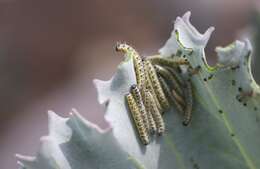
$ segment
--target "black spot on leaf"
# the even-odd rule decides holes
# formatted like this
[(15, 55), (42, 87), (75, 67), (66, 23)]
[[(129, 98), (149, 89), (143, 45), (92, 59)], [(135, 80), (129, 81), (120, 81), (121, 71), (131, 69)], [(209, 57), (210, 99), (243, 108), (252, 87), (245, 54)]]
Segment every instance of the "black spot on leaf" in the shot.
[(211, 74), (208, 78), (208, 80), (211, 80), (213, 78), (213, 74)]
[(223, 110), (221, 110), (217, 111), (221, 114), (223, 114)]
[(242, 92), (243, 90), (240, 86), (238, 89), (239, 92)]

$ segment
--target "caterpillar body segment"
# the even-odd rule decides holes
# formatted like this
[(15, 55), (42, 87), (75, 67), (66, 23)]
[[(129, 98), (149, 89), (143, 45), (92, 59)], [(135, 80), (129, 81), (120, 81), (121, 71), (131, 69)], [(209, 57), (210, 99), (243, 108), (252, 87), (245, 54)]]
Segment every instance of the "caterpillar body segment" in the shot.
[(184, 99), (186, 98), (184, 98), (179, 95), (178, 94), (174, 89), (172, 90), (171, 91), (173, 96), (180, 105), (184, 107), (186, 106), (185, 100)]
[(179, 85), (179, 84), (175, 78), (171, 73), (171, 72), (161, 66), (157, 65), (154, 65), (156, 72), (165, 79), (171, 83), (171, 87), (175, 90), (176, 90), (176, 91), (179, 95), (183, 96), (183, 89), (181, 85)]
[(185, 93), (186, 97), (185, 98), (186, 104), (183, 123), (184, 126), (188, 126), (190, 124), (192, 117), (192, 113), (193, 99), (193, 95), (191, 82), (188, 79), (186, 82), (186, 95)]
[(145, 71), (143, 63), (141, 58), (138, 54), (138, 56), (135, 56), (133, 60), (134, 60), (134, 66), (136, 74), (137, 85), (141, 88), (143, 88), (145, 84)]
[(179, 85), (184, 86), (185, 84), (183, 77), (181, 76), (181, 72), (180, 71), (182, 70), (177, 70), (180, 68), (176, 68), (165, 66), (163, 67), (168, 70), (172, 75), (173, 77), (174, 75), (174, 77), (178, 83)]
[(138, 87), (142, 88), (144, 86), (145, 80), (145, 72), (143, 62), (141, 57), (138, 53), (134, 48), (130, 46), (125, 43), (118, 43), (116, 46), (116, 51), (120, 51), (124, 53), (130, 57), (131, 58), (133, 58), (134, 66), (136, 77)]
[(146, 108), (143, 101), (141, 92), (138, 87), (138, 86), (134, 84), (135, 85), (132, 85), (130, 89), (130, 93), (132, 94), (137, 104), (137, 106), (140, 112), (143, 119), (144, 125), (147, 131), (149, 131), (149, 127), (150, 129), (149, 124), (148, 117), (147, 113)]
[(149, 132), (152, 134), (156, 133), (157, 129), (155, 121), (152, 115), (151, 111), (146, 112), (148, 113), (149, 127), (150, 125)]
[(142, 116), (140, 112), (136, 102), (132, 94), (131, 93), (127, 93), (129, 94), (126, 94), (126, 98), (128, 105), (130, 111), (136, 127), (139, 137), (141, 141), (144, 145), (148, 145), (149, 143), (149, 136), (145, 127)]
[(162, 135), (165, 131), (165, 124), (161, 114), (155, 104), (155, 103), (154, 99), (152, 95), (148, 90), (147, 94), (149, 99), (150, 99), (151, 105), (151, 113), (156, 125), (158, 135)]
[(169, 87), (166, 81), (160, 76), (158, 77), (164, 92), (165, 92), (165, 93), (167, 97), (170, 101), (170, 103), (174, 104), (176, 108), (180, 113), (184, 113), (184, 109), (182, 105), (180, 104), (172, 93), (170, 88)]
[(167, 110), (170, 106), (168, 101), (165, 95), (158, 79), (157, 73), (156, 72), (153, 66), (150, 61), (146, 60), (143, 62), (145, 62), (145, 66), (151, 80), (152, 85), (154, 89), (155, 93), (158, 98), (159, 102), (162, 106), (163, 110)]
[(152, 110), (151, 107), (151, 100), (152, 99), (148, 98), (152, 96), (148, 94), (149, 90), (145, 90), (144, 93), (144, 104), (146, 108), (147, 112), (148, 119), (149, 123), (149, 128), (150, 126), (149, 130), (151, 134), (154, 134), (157, 130), (155, 122), (152, 116), (151, 111)]
[[(177, 69), (179, 68), (168, 67), (170, 66), (164, 66), (163, 68), (170, 72), (173, 77), (176, 81), (177, 87), (178, 85), (181, 90), (182, 90), (181, 93), (185, 93), (183, 92), (185, 85), (185, 81), (183, 77), (181, 76), (181, 72), (179, 71), (182, 71)], [(172, 93), (176, 100), (183, 106), (185, 106), (185, 102), (183, 96), (182, 96), (176, 92), (176, 89), (171, 89), (172, 91)]]
[(183, 58), (176, 57), (172, 58), (166, 58), (159, 55), (154, 55), (156, 56), (151, 56), (146, 58), (153, 64), (157, 64), (162, 66), (177, 67), (181, 65), (189, 65), (189, 63), (187, 59)]
[(160, 113), (163, 114), (163, 109), (161, 104), (160, 104), (158, 96), (157, 96), (152, 84), (151, 79), (150, 79), (148, 71), (146, 66), (145, 65), (145, 70), (146, 84), (146, 88), (152, 95), (154, 99), (156, 105)]

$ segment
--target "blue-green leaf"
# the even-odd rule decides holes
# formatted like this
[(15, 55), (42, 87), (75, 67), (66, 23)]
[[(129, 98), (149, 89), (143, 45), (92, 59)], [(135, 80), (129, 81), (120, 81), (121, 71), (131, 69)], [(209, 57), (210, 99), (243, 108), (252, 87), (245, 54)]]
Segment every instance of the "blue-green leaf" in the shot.
[(26, 157), (18, 155), (19, 163), (27, 169), (57, 168), (74, 169), (88, 168), (93, 169), (141, 168), (152, 169), (209, 169), (255, 169), (260, 168), (260, 122), (260, 105), (259, 88), (252, 77), (250, 65), (251, 46), (248, 41), (237, 41), (226, 47), (220, 47), (216, 49), (220, 63), (213, 67), (207, 65), (204, 49), (214, 28), (209, 28), (204, 34), (200, 34), (190, 23), (190, 11), (183, 16), (176, 19), (173, 32), (163, 48), (159, 50), (160, 55), (167, 57), (176, 54), (177, 52), (188, 59), (192, 67), (201, 67), (198, 73), (191, 77), (194, 93), (194, 102), (193, 119), (191, 125), (187, 127), (182, 126), (183, 117), (173, 108), (164, 114), (164, 118), (166, 125), (166, 132), (162, 137), (156, 136), (148, 146), (141, 145), (125, 102), (125, 94), (129, 91), (129, 87), (136, 82), (132, 58), (127, 58), (119, 65), (116, 73), (109, 81), (93, 80), (98, 92), (98, 102), (106, 106), (105, 119), (110, 123), (111, 129), (103, 131), (96, 126), (85, 120), (75, 111), (68, 119), (61, 118), (50, 112), (49, 135), (41, 139), (42, 145), (37, 157)]

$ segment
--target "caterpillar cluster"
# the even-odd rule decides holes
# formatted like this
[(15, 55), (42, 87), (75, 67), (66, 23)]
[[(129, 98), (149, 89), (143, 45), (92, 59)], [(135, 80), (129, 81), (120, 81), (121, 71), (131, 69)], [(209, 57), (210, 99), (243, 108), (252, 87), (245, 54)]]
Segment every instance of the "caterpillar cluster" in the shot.
[(121, 51), (133, 59), (135, 73), (137, 84), (130, 85), (130, 91), (126, 95), (126, 99), (131, 115), (134, 120), (135, 125), (141, 141), (144, 145), (148, 145), (150, 141), (150, 137), (155, 134), (162, 135), (165, 131), (165, 124), (163, 118), (163, 114), (173, 105), (184, 117), (182, 124), (187, 127), (190, 124), (192, 116), (192, 90), (191, 81), (184, 79), (179, 65), (189, 65), (188, 60), (180, 57), (172, 59), (173, 58), (164, 58), (160, 56), (153, 56), (143, 59), (134, 48), (124, 43), (118, 43), (116, 46), (116, 51)]

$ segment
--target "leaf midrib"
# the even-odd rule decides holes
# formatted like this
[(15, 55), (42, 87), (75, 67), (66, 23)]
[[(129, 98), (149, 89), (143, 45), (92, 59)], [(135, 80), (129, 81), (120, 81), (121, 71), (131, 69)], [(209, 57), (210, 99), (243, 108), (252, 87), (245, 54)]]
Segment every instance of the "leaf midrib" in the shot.
[[(227, 116), (224, 114), (228, 113), (222, 110), (224, 109), (222, 108), (218, 102), (217, 98), (214, 96), (213, 92), (209, 87), (208, 85), (204, 85), (206, 90), (208, 93), (213, 103), (218, 109), (223, 111), (222, 115), (222, 118), (224, 122), (224, 124), (227, 129), (229, 133), (234, 133), (233, 127), (229, 121)], [(232, 140), (236, 143), (234, 144), (238, 147), (239, 151), (244, 159), (246, 163), (249, 168), (250, 169), (257, 169), (253, 162), (249, 156), (246, 152), (245, 148), (243, 146), (240, 142), (238, 138), (236, 137), (232, 137)], [(200, 79), (198, 80), (201, 84), (201, 80), (202, 78), (200, 75)]]

